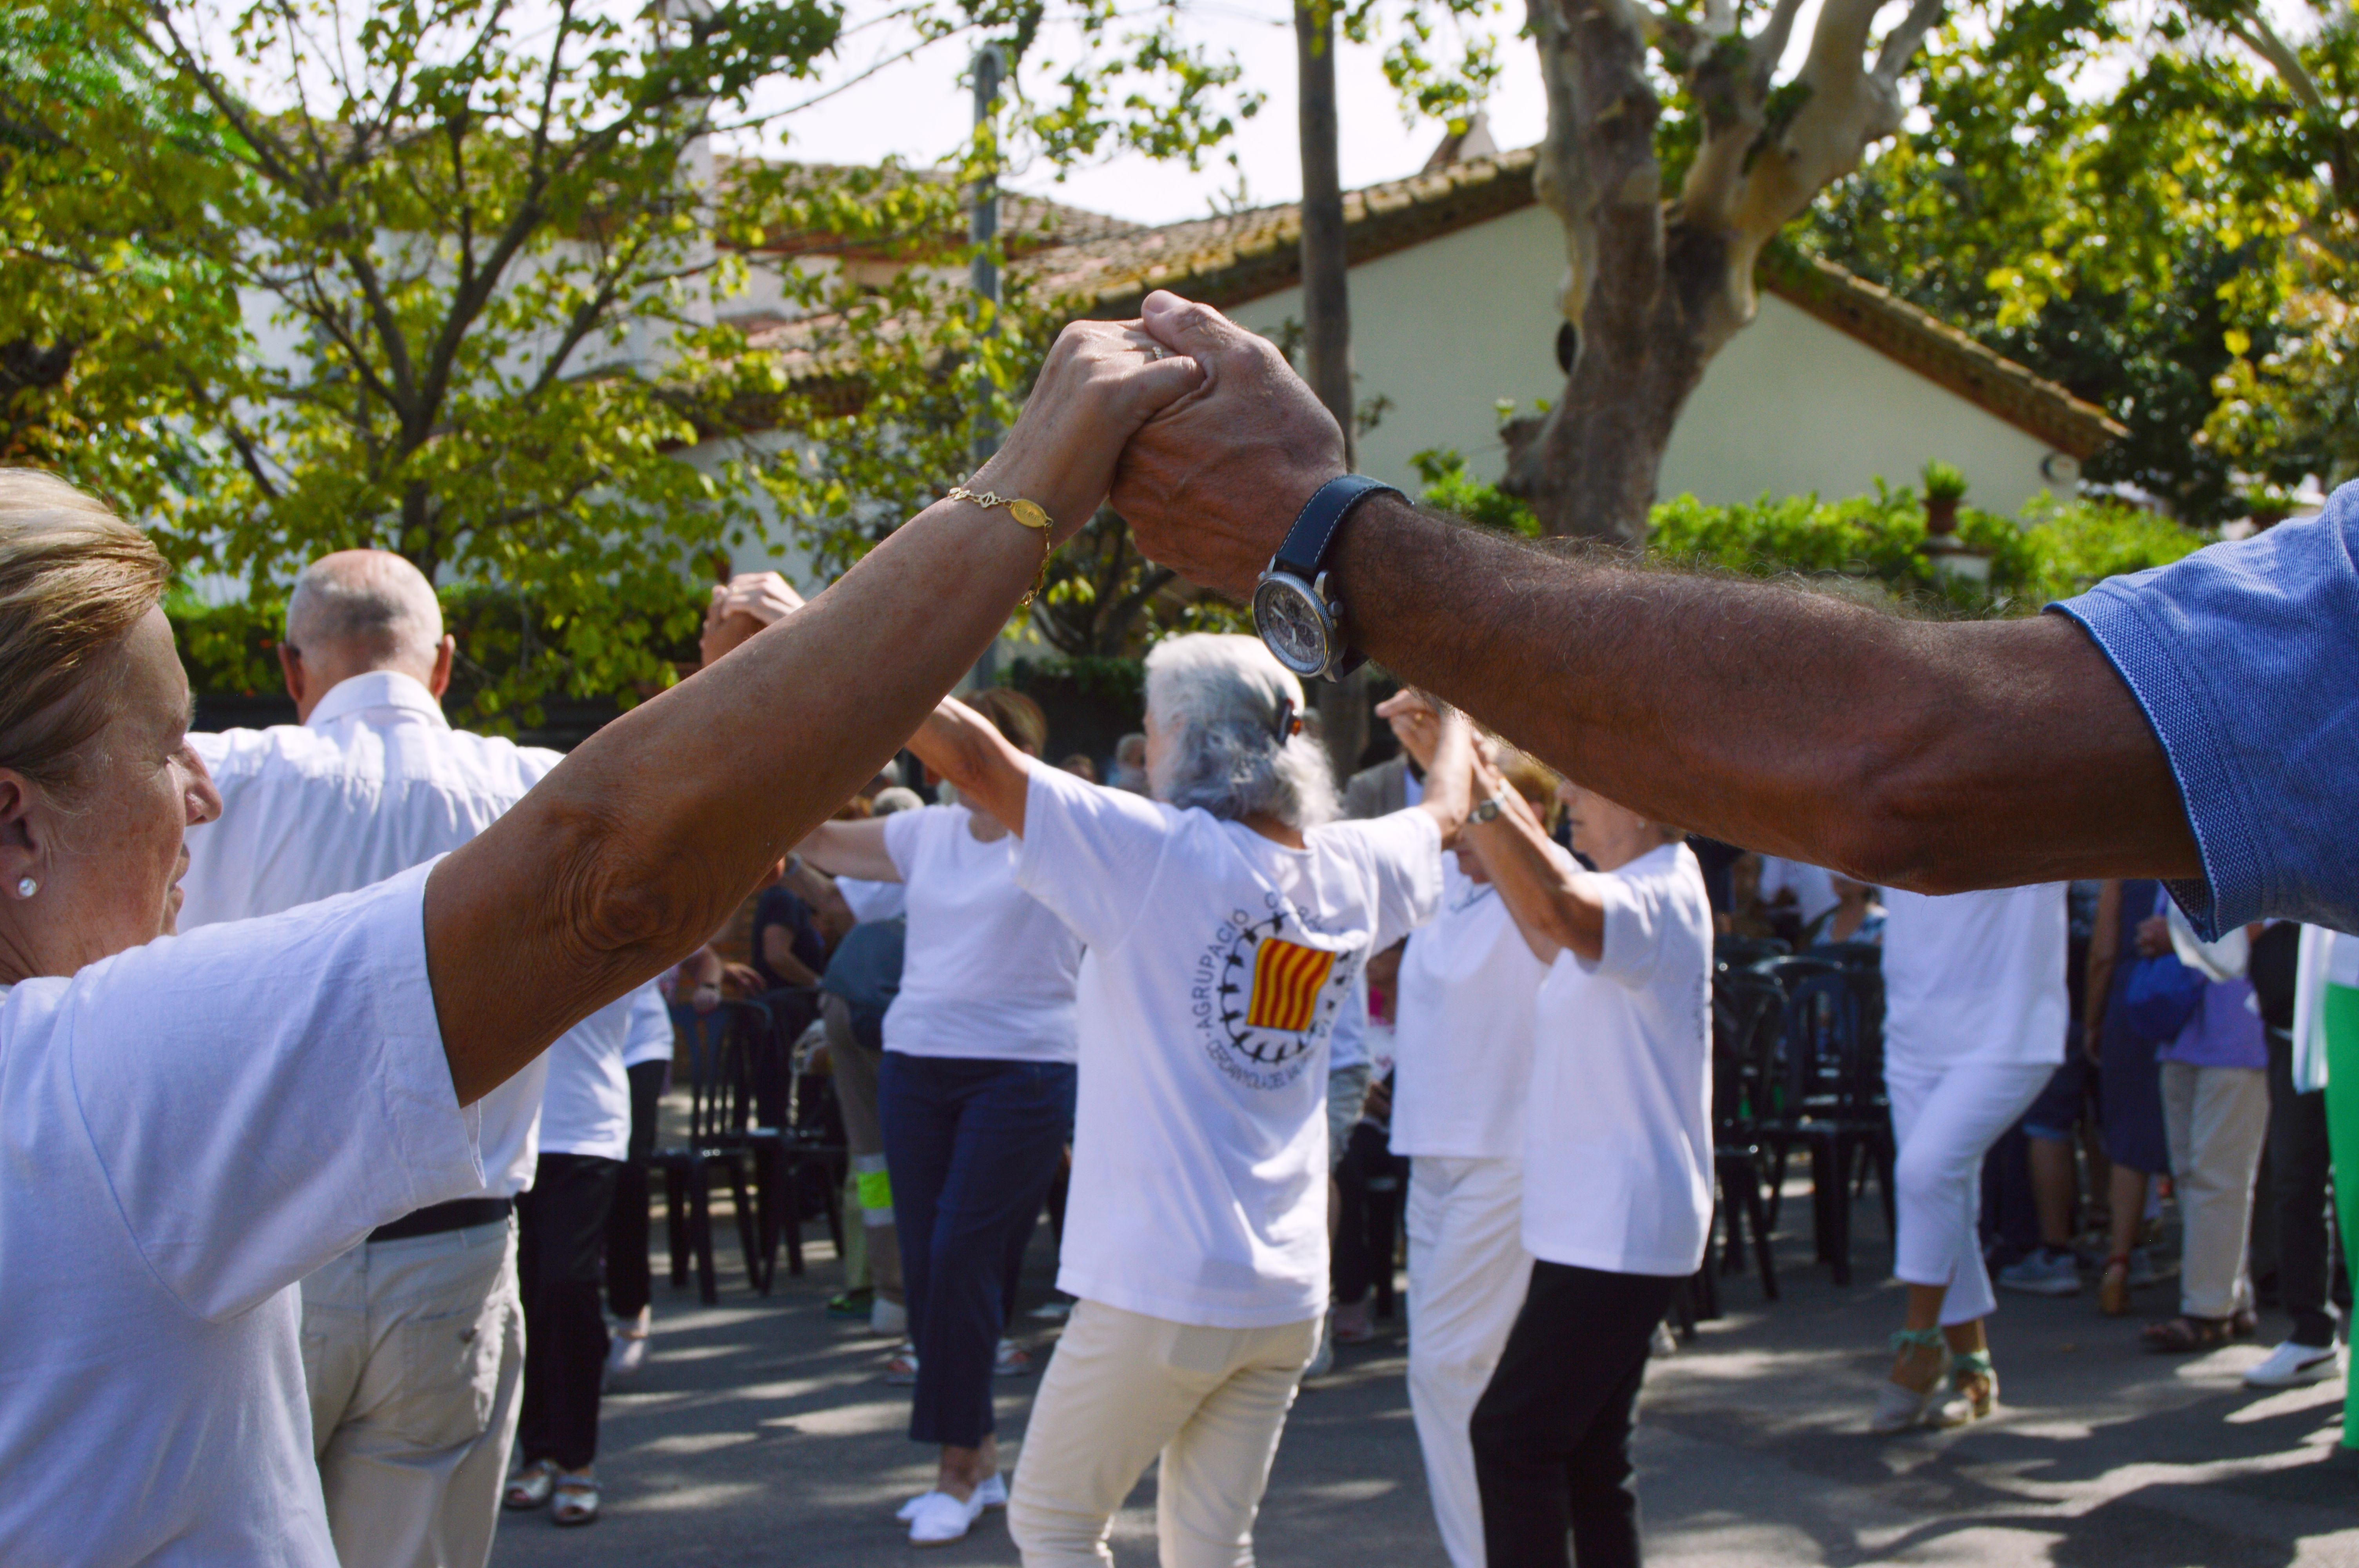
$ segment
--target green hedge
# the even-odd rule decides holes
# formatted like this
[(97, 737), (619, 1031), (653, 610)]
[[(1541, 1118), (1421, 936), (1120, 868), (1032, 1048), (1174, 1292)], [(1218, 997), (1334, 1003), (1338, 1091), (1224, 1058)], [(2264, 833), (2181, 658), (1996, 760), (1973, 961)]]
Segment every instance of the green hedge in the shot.
[[(2169, 563), (2212, 540), (2154, 514), (2100, 502), (2036, 499), (2019, 519), (1962, 507), (1957, 532), (1962, 541), (1990, 552), (1993, 570), (1987, 589), (1936, 579), (1922, 550), (1926, 535), (1923, 504), (1911, 488), (1894, 490), (1879, 480), (1874, 494), (1828, 503), (1812, 494), (1716, 506), (1686, 495), (1657, 504), (1650, 515), (1648, 555), (1668, 563), (1700, 566), (1761, 578), (1792, 574), (1873, 582), (1904, 601), (1971, 616), (2033, 613), (2050, 600), (2072, 596), (2103, 578)], [(1538, 522), (1525, 503), (1471, 476), (1458, 453), (1440, 449), (1417, 455), (1424, 503), (1484, 525), (1536, 538)]]

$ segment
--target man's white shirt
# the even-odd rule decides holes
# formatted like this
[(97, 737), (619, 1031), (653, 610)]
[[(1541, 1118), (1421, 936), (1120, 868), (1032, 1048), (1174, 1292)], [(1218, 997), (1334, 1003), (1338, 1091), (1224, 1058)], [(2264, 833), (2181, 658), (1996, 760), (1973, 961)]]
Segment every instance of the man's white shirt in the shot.
[[(329, 690), (303, 725), (190, 734), (189, 741), (213, 775), (224, 806), (218, 821), (191, 829), (179, 930), (263, 916), (370, 885), (459, 848), (492, 824), (562, 760), (559, 752), (452, 729), (428, 689), (407, 675), (382, 670), (353, 677)], [(482, 1160), (489, 1195), (511, 1196), (532, 1184), (549, 1057), (544, 1054), (480, 1102)], [(620, 1035), (623, 1019), (601, 1013), (575, 1027), (600, 1036), (596, 1042), (560, 1041), (592, 1060), (614, 1054), (605, 1035)]]

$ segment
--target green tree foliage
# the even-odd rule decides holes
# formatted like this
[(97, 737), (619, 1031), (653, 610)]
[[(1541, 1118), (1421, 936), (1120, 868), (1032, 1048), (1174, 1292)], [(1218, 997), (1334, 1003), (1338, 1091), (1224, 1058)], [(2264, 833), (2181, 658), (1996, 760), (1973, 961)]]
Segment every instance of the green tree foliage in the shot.
[[(822, 169), (726, 151), (774, 149), (840, 40), (864, 28), (903, 27), (914, 50), (1039, 27), (1040, 6), (887, 6), (862, 16), (837, 0), (743, 0), (654, 7), (516, 6), (509, 0), (248, 0), (225, 11), (189, 0), (18, 7), (0, 65), (0, 211), (15, 294), (0, 314), (0, 364), (38, 394), (9, 399), (11, 446), (107, 491), (150, 520), (177, 564), (241, 584), (263, 621), (297, 567), (325, 550), (366, 544), (400, 550), (447, 586), (509, 606), (508, 665), (483, 682), (476, 715), (533, 722), (540, 698), (558, 692), (625, 700), (670, 678), (668, 652), (696, 626), (690, 579), (762, 525), (762, 480), (798, 419), (823, 440), (850, 385), (872, 428), (986, 384), (1008, 413), (1034, 345), (980, 319), (941, 276), (962, 245), (964, 181), (1006, 156), (986, 138), (944, 171)], [(1065, 31), (1081, 51), (1040, 94), (1015, 87), (1009, 134), (1052, 158), (1128, 146), (1193, 159), (1229, 132), (1235, 71), (1185, 46), (1172, 19), (1084, 6)], [(832, 324), (854, 358), (756, 352), (724, 312), (754, 283), (773, 288), (781, 312)], [(128, 280), (139, 308), (108, 317)], [(790, 474), (773, 493), (797, 499), (809, 486)]]

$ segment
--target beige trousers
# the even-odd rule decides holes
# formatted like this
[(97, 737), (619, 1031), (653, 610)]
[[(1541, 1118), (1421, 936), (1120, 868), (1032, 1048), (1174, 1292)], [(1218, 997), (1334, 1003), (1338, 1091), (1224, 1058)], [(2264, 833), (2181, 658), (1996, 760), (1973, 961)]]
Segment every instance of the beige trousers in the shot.
[(1074, 1305), (1030, 1414), (1011, 1494), (1008, 1526), (1027, 1568), (1100, 1568), (1114, 1562), (1106, 1542), (1114, 1516), (1150, 1461), (1161, 1454), (1157, 1497), (1161, 1568), (1252, 1568), (1254, 1522), (1295, 1390), (1318, 1345), (1321, 1319), (1258, 1329), (1223, 1329), (1182, 1325), (1084, 1300)]
[(318, 1463), (333, 1540), (342, 1568), (484, 1568), (490, 1555), (503, 1479), (519, 1414), (524, 1341), (513, 1223), (506, 1222), (358, 1247), (303, 1280), (301, 1343)]
[(2269, 1102), (2267, 1069), (2208, 1066), (2165, 1061), (2160, 1065), (2160, 1083), (2174, 1188), (2182, 1221), (2181, 1313), (2218, 1319), (2253, 1303), (2245, 1260), (2256, 1174), (2267, 1128)]

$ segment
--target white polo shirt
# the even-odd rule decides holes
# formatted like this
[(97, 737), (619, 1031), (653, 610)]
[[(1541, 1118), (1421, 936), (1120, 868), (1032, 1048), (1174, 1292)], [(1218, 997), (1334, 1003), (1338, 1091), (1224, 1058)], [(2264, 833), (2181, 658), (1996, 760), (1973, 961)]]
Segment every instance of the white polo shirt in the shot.
[(1690, 1275), (1701, 1264), (1712, 1209), (1713, 1169), (1710, 1017), (1712, 923), (1701, 868), (1688, 847), (1674, 842), (1601, 877), (1605, 904), (1603, 953), (1593, 963), (1567, 949), (1559, 954), (1540, 991), (1527, 1136), (1523, 1221), (1525, 1249), (1542, 1260), (1612, 1272), (1660, 1276)]
[(1079, 988), (1080, 1061), (1077, 1130), (1058, 1284), (1078, 1297), (1181, 1324), (1230, 1328), (1277, 1326), (1318, 1316), (1327, 1299), (1327, 1045), (1367, 957), (1432, 916), (1442, 886), (1440, 830), (1421, 809), (1313, 828), (1299, 851), (1199, 809), (1183, 811), (1034, 763), (1016, 877), (1086, 943)]
[(21, 1301), (0, 1347), (0, 1563), (95, 1567), (247, 1563), (336, 1568), (315, 1460), (299, 1340), (299, 1281), (399, 1216), (481, 1190), (473, 1115), (458, 1107), (425, 967), (420, 869), (293, 914), (162, 938), (86, 967), (70, 979), (37, 979), (0, 991), (0, 1279), (15, 1282)]
[[(190, 829), (180, 931), (270, 914), (368, 885), (462, 846), (500, 816), (560, 761), (560, 753), (452, 729), (430, 692), (407, 675), (383, 670), (348, 678), (327, 692), (304, 725), (189, 735), (222, 793), (223, 810), (216, 822)], [(509, 1197), (531, 1185), (548, 1058), (538, 1058), (480, 1103), (488, 1195)]]

